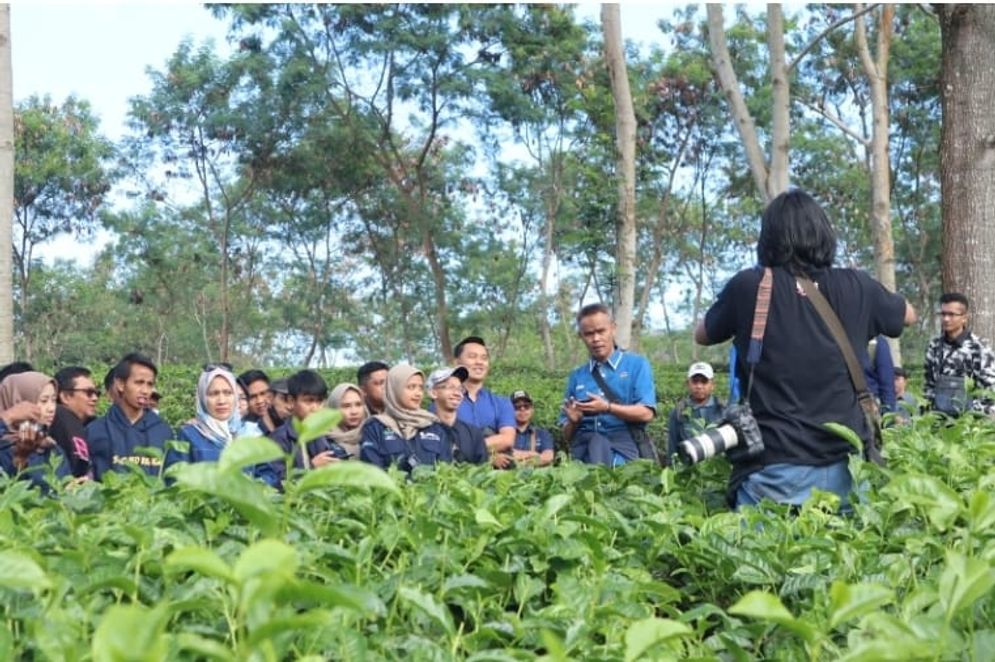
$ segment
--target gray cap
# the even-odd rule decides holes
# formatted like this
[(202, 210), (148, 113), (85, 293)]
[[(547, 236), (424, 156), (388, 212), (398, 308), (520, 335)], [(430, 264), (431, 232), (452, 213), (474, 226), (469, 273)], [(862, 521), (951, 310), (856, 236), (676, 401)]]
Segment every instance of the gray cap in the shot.
[(468, 370), (463, 366), (457, 366), (455, 367), (446, 367), (435, 370), (429, 376), (426, 383), (427, 388), (433, 388), (453, 377), (457, 377), (462, 383), (468, 378)]
[(270, 386), (271, 392), (289, 396), (288, 379), (283, 378), (277, 379), (271, 382)]

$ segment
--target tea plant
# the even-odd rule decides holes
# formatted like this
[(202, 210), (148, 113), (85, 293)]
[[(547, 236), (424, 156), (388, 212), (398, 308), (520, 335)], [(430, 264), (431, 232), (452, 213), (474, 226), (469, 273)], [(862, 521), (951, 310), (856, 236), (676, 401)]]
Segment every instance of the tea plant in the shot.
[[(836, 497), (822, 493), (796, 513), (774, 506), (732, 514), (723, 501), (728, 468), (719, 460), (675, 471), (640, 462), (612, 471), (563, 461), (558, 467), (504, 472), (448, 465), (407, 475), (346, 462), (296, 476), (282, 495), (244, 475), (243, 467), (275, 458), (274, 446), (265, 440), (240, 440), (225, 451), (219, 463), (175, 467), (168, 483), (139, 473), (110, 475), (104, 484), (63, 485), (44, 498), (16, 479), (0, 484), (0, 655), (3, 659), (156, 660), (410, 659), (453, 660), (586, 659), (995, 660), (995, 503), (990, 467), (995, 456), (995, 426), (969, 417), (952, 424), (927, 416), (906, 427), (886, 430), (887, 469), (852, 460), (860, 495), (849, 518), (836, 514)], [(303, 439), (318, 425), (308, 420)]]

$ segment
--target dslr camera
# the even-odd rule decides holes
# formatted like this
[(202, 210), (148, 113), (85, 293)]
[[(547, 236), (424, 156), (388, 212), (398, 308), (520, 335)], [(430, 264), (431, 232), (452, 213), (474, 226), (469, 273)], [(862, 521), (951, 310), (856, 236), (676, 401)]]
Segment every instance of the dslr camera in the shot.
[(678, 443), (678, 456), (684, 463), (693, 465), (720, 454), (726, 454), (730, 462), (737, 463), (760, 455), (765, 449), (758, 425), (748, 405), (744, 404), (731, 404), (724, 410), (722, 419), (716, 427), (706, 429), (700, 434)]

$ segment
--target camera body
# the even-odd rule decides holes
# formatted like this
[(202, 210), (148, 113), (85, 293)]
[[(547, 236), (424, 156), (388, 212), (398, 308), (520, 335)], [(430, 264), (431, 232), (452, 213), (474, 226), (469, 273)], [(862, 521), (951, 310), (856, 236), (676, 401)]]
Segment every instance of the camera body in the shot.
[(682, 441), (678, 446), (678, 454), (681, 460), (687, 464), (695, 464), (720, 454), (725, 454), (731, 463), (738, 463), (759, 456), (764, 450), (763, 440), (757, 423), (748, 404), (731, 404), (724, 410), (722, 419), (716, 427), (710, 428), (692, 438)]

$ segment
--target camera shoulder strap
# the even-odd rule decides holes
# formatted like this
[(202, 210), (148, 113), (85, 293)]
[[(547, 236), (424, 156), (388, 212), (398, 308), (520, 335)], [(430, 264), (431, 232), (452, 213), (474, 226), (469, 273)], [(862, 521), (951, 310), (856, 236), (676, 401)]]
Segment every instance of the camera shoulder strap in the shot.
[(856, 355), (839, 318), (825, 297), (810, 279), (798, 275), (797, 280), (806, 296), (828, 328), (843, 356), (860, 405), (872, 436), (865, 453), (868, 459), (879, 464), (883, 464), (878, 445), (881, 438), (880, 420), (875, 401), (868, 388), (864, 371)]
[(599, 387), (610, 402), (614, 404), (624, 404), (615, 390), (610, 387), (601, 372), (600, 365), (596, 363), (592, 371), (592, 375)]
[(748, 377), (746, 390), (741, 401), (749, 404), (753, 384), (754, 370), (761, 357), (763, 345), (763, 339), (769, 315), (772, 297), (773, 279), (773, 270), (766, 266), (758, 286), (752, 326), (746, 361), (750, 368)]

